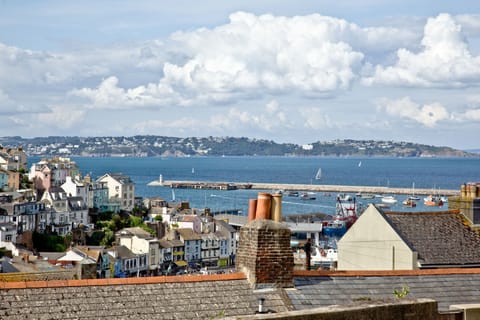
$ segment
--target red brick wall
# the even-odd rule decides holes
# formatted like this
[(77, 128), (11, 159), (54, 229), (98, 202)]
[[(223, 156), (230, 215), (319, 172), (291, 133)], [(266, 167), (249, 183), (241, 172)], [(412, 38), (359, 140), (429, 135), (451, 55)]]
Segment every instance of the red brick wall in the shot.
[(290, 229), (277, 222), (270, 220), (254, 220), (241, 228), (240, 232), (239, 247), (237, 251), (236, 262), (237, 270), (244, 272), (252, 286), (258, 288), (265, 286), (284, 287), (293, 287), (293, 270), (294, 264), (293, 257), (293, 253), (290, 246)]

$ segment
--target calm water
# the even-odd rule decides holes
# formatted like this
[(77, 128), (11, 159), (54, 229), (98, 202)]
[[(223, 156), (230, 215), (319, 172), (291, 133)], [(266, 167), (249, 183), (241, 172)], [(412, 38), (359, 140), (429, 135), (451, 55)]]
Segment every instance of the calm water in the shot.
[[(177, 201), (183, 200), (190, 201), (192, 207), (202, 208), (207, 207), (216, 210), (239, 208), (246, 212), (249, 198), (255, 198), (259, 190), (241, 190), (227, 191), (175, 189), (173, 194), (171, 188), (161, 187), (148, 187), (147, 183), (158, 178), (161, 173), (165, 180), (181, 180), (278, 183), (344, 185), (383, 186), (410, 188), (414, 182), (416, 188), (459, 189), (462, 183), (472, 181), (480, 181), (480, 158), (471, 159), (455, 158), (332, 158), (264, 157), (200, 157), (178, 158), (87, 158), (77, 157), (72, 159), (79, 165), (82, 174), (90, 174), (94, 179), (108, 172), (120, 172), (131, 177), (136, 183), (135, 195), (147, 197), (159, 196), (171, 201), (173, 195)], [(316, 200), (306, 201), (291, 197), (283, 197), (283, 210), (285, 214), (306, 213), (313, 212), (334, 213), (335, 197), (326, 197), (319, 193)], [(399, 202), (391, 210), (405, 210), (400, 203), (404, 199), (399, 195)], [(313, 179), (319, 167), (322, 169), (322, 180)], [(414, 210), (438, 210), (438, 208), (428, 208), (420, 205)], [(32, 157), (30, 161), (35, 162), (40, 159)]]

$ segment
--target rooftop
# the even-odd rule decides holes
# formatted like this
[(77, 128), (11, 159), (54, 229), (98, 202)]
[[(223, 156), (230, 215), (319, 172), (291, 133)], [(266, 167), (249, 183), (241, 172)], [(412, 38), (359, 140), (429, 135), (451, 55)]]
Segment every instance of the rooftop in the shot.
[(461, 215), (455, 211), (443, 211), (439, 212), (431, 212), (387, 213), (386, 218), (393, 226), (408, 245), (418, 252), (418, 258), (422, 266), (455, 265), (459, 266), (466, 265), (480, 265), (480, 237), (471, 229), (464, 224)]
[(407, 298), (432, 299), (438, 302), (438, 311), (448, 311), (450, 305), (459, 304), (477, 303), (480, 295), (480, 269), (430, 269), (432, 270), (341, 272), (319, 271), (295, 271), (295, 288), (253, 290), (242, 273), (214, 275), (196, 275), (80, 280), (70, 280), (19, 282), (0, 282), (0, 318), (5, 320), (14, 319), (41, 319), (106, 318), (125, 319), (129, 318), (144, 319), (209, 319), (247, 315), (254, 315), (258, 308), (258, 298), (265, 298), (265, 309), (274, 312), (283, 312), (291, 310), (304, 310), (333, 305), (350, 305), (367, 301), (384, 300), (394, 300), (394, 289), (409, 288)]

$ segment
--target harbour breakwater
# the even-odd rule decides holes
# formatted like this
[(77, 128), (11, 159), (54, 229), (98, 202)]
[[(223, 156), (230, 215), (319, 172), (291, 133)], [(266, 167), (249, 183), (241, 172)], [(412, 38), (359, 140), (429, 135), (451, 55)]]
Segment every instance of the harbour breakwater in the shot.
[(448, 189), (430, 189), (422, 188), (418, 189), (375, 186), (361, 186), (339, 185), (298, 184), (267, 183), (251, 182), (218, 182), (196, 181), (180, 181), (166, 180), (162, 182), (162, 186), (177, 188), (208, 189), (219, 189), (228, 190), (245, 189), (268, 190), (272, 190), (272, 192), (283, 191), (306, 191), (317, 192), (338, 193), (383, 194), (390, 194), (409, 195), (413, 194), (420, 195), (424, 195), (437, 194), (445, 196), (454, 196), (460, 194), (460, 189), (456, 190)]

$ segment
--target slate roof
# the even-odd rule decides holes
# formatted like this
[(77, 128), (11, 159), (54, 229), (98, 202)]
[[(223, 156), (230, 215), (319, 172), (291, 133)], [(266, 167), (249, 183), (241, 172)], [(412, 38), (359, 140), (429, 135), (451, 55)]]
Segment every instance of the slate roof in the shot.
[(10, 320), (19, 319), (133, 319), (213, 319), (255, 314), (258, 309), (258, 298), (265, 298), (265, 309), (277, 312), (293, 310), (303, 310), (334, 305), (350, 305), (371, 300), (389, 301), (395, 298), (394, 289), (409, 288), (408, 299), (432, 299), (437, 301), (440, 313), (448, 311), (450, 305), (476, 303), (480, 294), (480, 269), (433, 269), (426, 270), (375, 272), (340, 272), (311, 271), (295, 272), (294, 288), (258, 290), (252, 290), (243, 273), (226, 274), (222, 275), (156, 277), (116, 279), (71, 280), (23, 282), (0, 282), (0, 319)]
[(468, 227), (464, 225), (460, 214), (452, 211), (445, 211), (443, 212), (432, 212), (386, 213), (386, 217), (408, 245), (418, 252), (418, 259), (422, 266), (457, 265), (480, 265), (480, 237)]
[(192, 229), (188, 228), (179, 228), (175, 231), (178, 232), (181, 237), (186, 241), (195, 240), (200, 240), (202, 239), (201, 235), (198, 234), (193, 231)]
[[(100, 285), (85, 285), (87, 280), (58, 281), (50, 287), (33, 288), (14, 288), (0, 290), (0, 320), (25, 319), (97, 319), (101, 318), (116, 319), (219, 319), (225, 317), (241, 315), (253, 315), (258, 309), (258, 298), (265, 298), (265, 308), (279, 312), (287, 311), (286, 304), (282, 297), (282, 292), (277, 290), (263, 291), (253, 291), (242, 273), (218, 276), (190, 276), (89, 280), (93, 284)], [(117, 285), (107, 285), (108, 281), (122, 283)], [(36, 287), (45, 283), (41, 282), (35, 282)], [(201, 279), (201, 281), (186, 281), (190, 279)], [(125, 284), (130, 280), (133, 284)]]
[(287, 295), (296, 310), (307, 309), (338, 304), (342, 305), (369, 299), (395, 299), (394, 290), (400, 290), (404, 287), (409, 289), (408, 298), (428, 298), (438, 301), (438, 311), (446, 312), (451, 304), (460, 304), (477, 303), (480, 295), (480, 274), (469, 274), (418, 275), (360, 276), (326, 276), (314, 277), (304, 276), (294, 278), (295, 289), (286, 289)]

